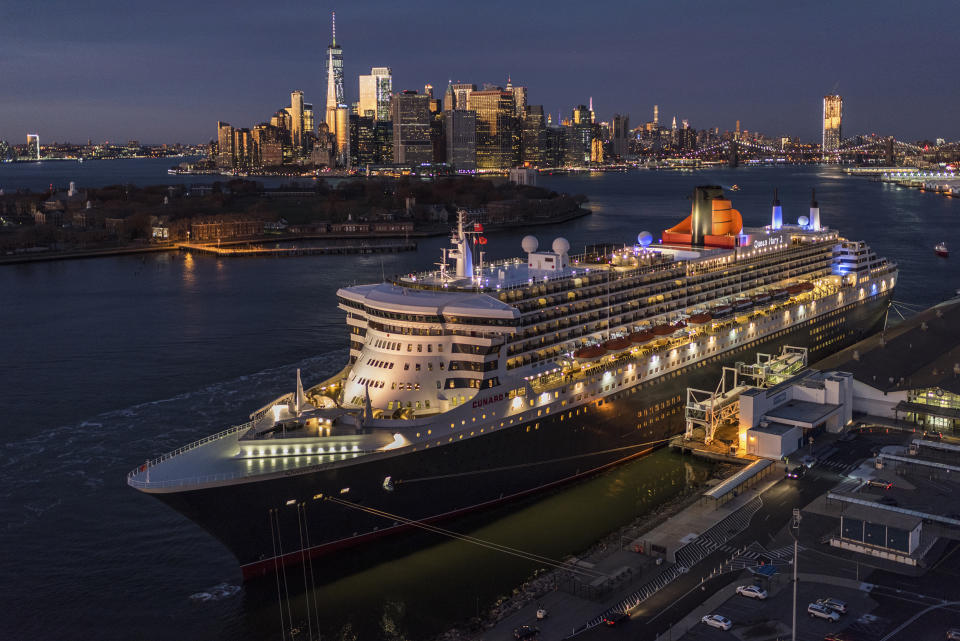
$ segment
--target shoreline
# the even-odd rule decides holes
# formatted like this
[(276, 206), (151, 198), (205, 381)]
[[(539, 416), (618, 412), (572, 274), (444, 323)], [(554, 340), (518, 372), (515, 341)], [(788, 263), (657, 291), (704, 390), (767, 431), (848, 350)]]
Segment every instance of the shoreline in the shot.
[[(110, 247), (85, 250), (73, 250), (29, 253), (0, 256), (0, 266), (5, 265), (46, 262), (60, 260), (94, 258), (181, 250), (181, 243), (165, 243), (141, 247)], [(219, 246), (230, 246), (268, 242), (276, 242), (326, 240), (365, 240), (382, 239), (389, 240), (446, 236), (450, 229), (442, 224), (437, 227), (404, 233), (347, 233), (268, 235), (238, 239), (221, 242)], [(592, 214), (592, 210), (581, 207), (576, 211), (566, 215), (547, 219), (537, 219), (509, 225), (485, 225), (490, 232), (507, 231), (565, 223)], [(204, 243), (209, 246), (218, 247), (213, 243)]]

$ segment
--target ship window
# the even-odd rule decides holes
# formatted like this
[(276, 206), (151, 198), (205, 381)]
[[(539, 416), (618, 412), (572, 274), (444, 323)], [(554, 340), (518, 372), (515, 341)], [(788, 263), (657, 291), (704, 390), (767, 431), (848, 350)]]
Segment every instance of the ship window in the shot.
[(442, 353), (444, 351), (443, 347), (445, 347), (441, 344), (438, 344), (438, 352)]
[(432, 352), (432, 344), (427, 344), (427, 350), (428, 352)]
[(404, 370), (409, 370), (409, 363), (404, 363)]
[(394, 381), (392, 382), (391, 383), (391, 388), (392, 390), (396, 389), (396, 382)]
[(426, 408), (430, 408), (430, 400), (425, 400), (425, 406)]
[(408, 352), (412, 352), (412, 344), (407, 344), (407, 350)]
[(427, 364), (428, 371), (433, 371), (433, 363), (431, 362)]
[(415, 369), (416, 371), (420, 371), (421, 369), (421, 365), (420, 363), (416, 363), (415, 365)]
[(423, 347), (422, 344), (418, 344), (417, 347), (417, 352), (421, 352), (423, 351), (422, 348)]

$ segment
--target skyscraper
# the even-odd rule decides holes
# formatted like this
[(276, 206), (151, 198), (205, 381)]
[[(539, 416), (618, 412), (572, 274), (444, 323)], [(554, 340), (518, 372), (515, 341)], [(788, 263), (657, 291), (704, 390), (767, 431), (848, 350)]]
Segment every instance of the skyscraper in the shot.
[[(325, 121), (330, 129), (330, 133), (340, 138), (336, 129), (338, 121), (337, 116), (337, 110), (342, 107), (346, 110), (343, 79), (343, 52), (341, 47), (336, 44), (335, 21), (335, 11), (332, 15), (332, 41), (327, 50), (327, 97)], [(348, 139), (348, 132), (344, 132), (344, 137)], [(346, 127), (346, 120), (344, 116), (344, 124)]]
[(304, 149), (304, 109), (303, 92), (299, 90), (291, 92), (291, 104), (289, 111), (291, 122), (291, 133), (292, 143), (296, 153), (299, 154)]
[(393, 138), (393, 157), (396, 164), (411, 164), (430, 163), (434, 157), (430, 134), (431, 128), (431, 114), (429, 108), (430, 99), (427, 95), (419, 94), (414, 90), (407, 90), (395, 95), (392, 102)]
[(514, 98), (515, 108), (518, 118), (524, 118), (525, 108), (527, 104), (527, 88), (523, 86), (513, 86), (510, 78), (508, 76), (508, 82), (505, 90), (512, 93)]
[(373, 117), (378, 120), (390, 120), (390, 98), (392, 90), (392, 73), (390, 67), (373, 67), (369, 75), (359, 75), (359, 92), (358, 115), (366, 117)]
[(462, 83), (450, 84), (445, 92), (443, 108), (444, 111), (457, 110), (468, 110), (468, 100), (471, 93), (477, 89), (476, 84)]
[(630, 136), (629, 129), (629, 115), (614, 114), (611, 129), (611, 141), (613, 154), (622, 160), (626, 157), (629, 152), (629, 142)]
[(542, 105), (527, 105), (522, 125), (521, 140), (521, 161), (524, 166), (540, 167), (545, 165), (546, 127)]
[(232, 168), (234, 165), (234, 136), (233, 129), (229, 123), (218, 121), (217, 126), (218, 151), (216, 161), (217, 166), (223, 168)]
[(453, 166), (457, 172), (474, 172), (477, 166), (476, 149), (476, 137), (477, 129), (476, 112), (467, 110), (449, 110), (444, 112), (444, 119), (446, 150), (446, 161)]
[(482, 170), (504, 170), (514, 165), (514, 147), (519, 155), (519, 133), (517, 129), (513, 93), (499, 89), (477, 91), (471, 90), (467, 98), (468, 109), (476, 112), (477, 128), (477, 169)]
[(826, 95), (823, 99), (823, 121), (822, 148), (824, 152), (833, 151), (839, 149), (841, 138), (842, 106), (843, 103), (841, 95)]
[(40, 151), (39, 134), (27, 134), (27, 141), (28, 157), (32, 160), (41, 160)]

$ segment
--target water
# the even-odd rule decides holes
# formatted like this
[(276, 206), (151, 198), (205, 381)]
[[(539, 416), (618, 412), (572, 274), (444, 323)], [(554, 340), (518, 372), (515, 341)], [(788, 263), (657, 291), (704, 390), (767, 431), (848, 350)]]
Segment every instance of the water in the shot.
[[(198, 159), (193, 156), (178, 158), (87, 160), (82, 163), (69, 160), (53, 160), (25, 163), (0, 163), (0, 188), (10, 194), (19, 189), (42, 193), (51, 186), (65, 190), (73, 180), (80, 188), (94, 188), (120, 184), (151, 185), (163, 184), (167, 185), (196, 184), (229, 181), (230, 177), (218, 175), (170, 175), (166, 173), (169, 168)], [(258, 181), (272, 187), (295, 181), (305, 184), (313, 183), (313, 178), (257, 177)]]
[[(337, 287), (431, 266), (446, 239), (422, 239), (419, 252), (405, 254), (226, 259), (177, 253), (5, 266), (0, 271), (0, 415), (5, 416), (0, 465), (0, 543), (5, 553), (0, 602), (13, 605), (0, 620), (0, 638), (118, 639), (137, 638), (279, 639), (276, 585), (239, 586), (239, 573), (231, 556), (203, 532), (151, 498), (125, 487), (124, 474), (139, 461), (245, 419), (248, 412), (293, 387), (295, 369), (309, 383), (337, 371), (345, 361), (347, 336), (342, 314), (331, 305)], [(925, 306), (952, 295), (960, 285), (958, 260), (939, 260), (931, 249), (940, 239), (959, 249), (956, 227), (960, 201), (843, 176), (834, 170), (807, 166), (545, 177), (541, 184), (564, 192), (588, 194), (594, 214), (561, 226), (489, 234), (488, 259), (518, 254), (520, 236), (533, 232), (545, 247), (557, 234), (568, 237), (575, 250), (584, 243), (631, 240), (642, 229), (657, 233), (689, 213), (688, 194), (696, 184), (741, 185), (742, 191), (729, 194), (749, 226), (767, 222), (773, 186), (779, 186), (786, 221), (807, 214), (810, 187), (816, 187), (823, 221), (901, 264), (896, 299)], [(534, 569), (524, 562), (452, 542), (432, 540), (428, 549), (386, 560), (372, 559), (362, 571), (352, 571), (346, 561), (318, 567), (322, 627), (331, 632), (350, 622), (368, 638), (375, 638), (385, 610), (414, 638), (421, 638), (475, 613), (512, 588)], [(505, 511), (465, 524), (488, 538), (559, 558), (651, 507), (639, 502), (638, 486), (684, 471), (680, 461), (663, 452), (529, 505), (512, 515)], [(110, 168), (100, 184), (128, 182), (150, 160), (83, 164)], [(12, 189), (8, 166), (0, 166), (0, 185)], [(162, 170), (151, 182), (167, 182)]]

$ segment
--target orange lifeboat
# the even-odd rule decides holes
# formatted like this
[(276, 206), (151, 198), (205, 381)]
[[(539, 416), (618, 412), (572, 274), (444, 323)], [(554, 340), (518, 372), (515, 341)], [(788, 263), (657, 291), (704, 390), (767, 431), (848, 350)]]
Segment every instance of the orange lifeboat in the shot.
[(679, 321), (673, 325), (674, 329), (675, 330), (679, 330), (684, 328), (688, 325), (687, 324), (686, 322), (681, 320), (682, 321)]
[(755, 304), (763, 304), (769, 302), (772, 297), (768, 294), (765, 293), (753, 296), (752, 299)]
[(712, 320), (712, 315), (708, 313), (701, 313), (699, 314), (694, 314), (688, 319), (688, 323), (696, 325), (706, 324)]
[(636, 332), (632, 333), (628, 336), (629, 340), (633, 343), (640, 344), (648, 342), (654, 339), (655, 335), (649, 330), (643, 330), (645, 331)]
[(801, 284), (795, 284), (787, 287), (787, 293), (792, 296), (802, 293), (805, 290)]
[(786, 289), (776, 288), (778, 289), (771, 290), (770, 295), (775, 299), (781, 299), (786, 297), (789, 295)]
[(610, 352), (620, 351), (631, 346), (631, 342), (628, 338), (622, 337), (608, 340), (602, 344), (603, 348)]
[(665, 336), (674, 333), (675, 329), (673, 325), (667, 324), (656, 325), (652, 330), (652, 333), (657, 336)]
[(802, 282), (801, 285), (803, 291), (812, 291), (815, 289), (815, 285), (811, 282)]
[(574, 352), (574, 357), (583, 360), (589, 360), (601, 357), (607, 353), (606, 349), (600, 345), (592, 345), (580, 349)]

